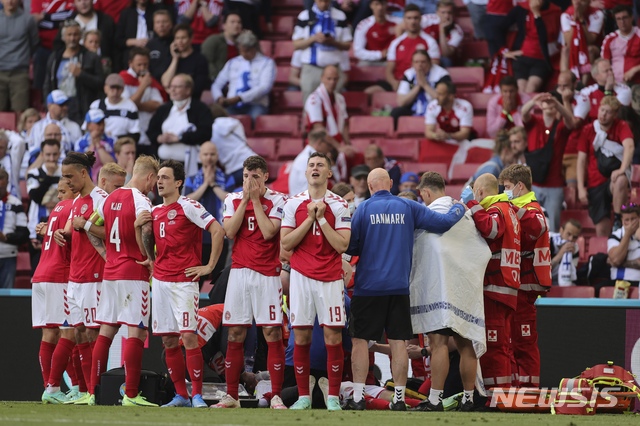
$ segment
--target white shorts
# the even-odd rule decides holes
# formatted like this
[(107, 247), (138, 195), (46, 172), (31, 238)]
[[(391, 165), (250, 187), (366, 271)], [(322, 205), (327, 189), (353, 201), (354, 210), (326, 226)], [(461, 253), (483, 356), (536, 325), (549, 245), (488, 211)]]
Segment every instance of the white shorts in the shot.
[(199, 287), (197, 282), (166, 282), (153, 278), (152, 285), (153, 299), (152, 303), (153, 333), (159, 335), (167, 335), (193, 331), (197, 331), (197, 312), (199, 305)]
[(344, 283), (342, 279), (331, 282), (324, 282), (308, 278), (292, 268), (290, 278), (289, 300), (290, 306), (290, 319), (292, 327), (312, 327), (317, 313), (319, 326), (340, 327), (345, 327), (344, 290)]
[(267, 276), (248, 268), (232, 268), (230, 272), (224, 305), (223, 325), (228, 326), (250, 326), (254, 318), (258, 326), (281, 326), (283, 322), (282, 315), (282, 288), (279, 276)]
[(67, 283), (41, 283), (32, 283), (32, 324), (33, 328), (58, 327), (64, 324), (65, 318), (65, 297), (67, 289)]
[(131, 280), (120, 280), (116, 281), (108, 280), (104, 280), (99, 304), (97, 309), (96, 322), (100, 324), (105, 324), (114, 326), (123, 324), (129, 326), (147, 329), (148, 325), (150, 310), (149, 282), (145, 281)]
[(87, 327), (92, 328), (99, 328), (99, 324), (95, 322), (98, 304), (100, 298), (101, 282), (85, 283), (79, 283), (69, 282), (67, 289), (66, 301), (68, 305), (68, 311), (65, 311), (67, 322), (69, 326), (77, 326), (83, 324)]
[[(353, 398), (353, 382), (349, 381), (342, 381), (340, 388), (340, 397), (341, 401), (345, 401), (349, 399)], [(365, 385), (365, 394), (374, 398), (378, 398), (382, 392), (386, 390), (384, 387), (372, 385)]]

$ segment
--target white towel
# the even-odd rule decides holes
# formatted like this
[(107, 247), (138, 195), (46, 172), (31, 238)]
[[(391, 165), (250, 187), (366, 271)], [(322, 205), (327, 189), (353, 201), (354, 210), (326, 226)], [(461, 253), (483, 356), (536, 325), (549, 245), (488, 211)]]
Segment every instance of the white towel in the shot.
[(321, 99), (326, 118), (326, 129), (328, 134), (333, 136), (334, 135), (341, 134), (341, 131), (344, 127), (345, 121), (348, 116), (347, 115), (346, 103), (343, 96), (338, 93), (334, 94), (335, 100), (335, 115), (328, 92), (322, 83), (318, 88), (318, 94)]
[[(569, 251), (564, 254), (560, 263), (558, 266), (558, 286), (572, 286), (577, 279), (577, 272), (575, 264), (573, 263), (574, 253)], [(568, 241), (561, 239), (560, 234), (553, 234), (551, 237), (553, 241), (553, 245), (558, 249)]]

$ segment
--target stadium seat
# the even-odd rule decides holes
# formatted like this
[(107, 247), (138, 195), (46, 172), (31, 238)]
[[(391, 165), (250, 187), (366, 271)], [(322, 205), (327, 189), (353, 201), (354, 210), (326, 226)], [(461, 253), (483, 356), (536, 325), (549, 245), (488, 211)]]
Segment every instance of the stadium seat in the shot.
[(583, 264), (589, 261), (588, 260), (586, 245), (586, 241), (584, 236), (581, 236), (577, 238), (576, 243), (578, 247), (579, 251), (579, 264)]
[(276, 68), (276, 76), (273, 91), (283, 91), (287, 89), (289, 85), (290, 66), (286, 65), (278, 65)]
[(350, 92), (349, 91), (341, 93), (344, 96), (347, 107), (348, 114), (351, 116), (356, 115), (367, 115), (369, 112), (369, 98), (367, 94), (363, 92)]
[(391, 117), (354, 116), (349, 118), (349, 133), (351, 137), (358, 138), (370, 137), (374, 138), (377, 137), (391, 137), (393, 134), (393, 118)]
[(276, 138), (260, 137), (251, 137), (247, 139), (247, 143), (250, 148), (257, 154), (263, 157), (267, 160), (272, 160), (276, 159)]
[(377, 92), (372, 95), (371, 102), (371, 110), (382, 110), (397, 107), (397, 94), (394, 92), (385, 92)]
[(281, 93), (277, 107), (274, 113), (287, 114), (302, 114), (304, 106), (302, 92), (298, 91), (285, 91)]
[(231, 117), (238, 119), (243, 125), (245, 131), (245, 135), (247, 136), (251, 136), (253, 132), (253, 125), (252, 121), (251, 116), (247, 115), (234, 115)]
[(608, 253), (607, 242), (609, 237), (602, 237), (594, 236), (589, 238), (587, 244), (587, 248), (588, 250), (587, 255), (589, 256), (594, 255), (600, 253)]
[(263, 136), (280, 136), (287, 137), (298, 136), (300, 133), (300, 119), (298, 115), (262, 115), (257, 117), (255, 124), (254, 135), (262, 137)]
[(295, 158), (304, 148), (304, 144), (301, 138), (280, 138), (278, 142), (277, 156), (278, 160), (291, 160)]
[(487, 42), (483, 40), (470, 40), (466, 39), (461, 42), (459, 53), (459, 57), (463, 62), (470, 59), (475, 59), (473, 60), (482, 59), (489, 60), (489, 52)]
[(16, 275), (22, 275), (31, 276), (31, 271), (30, 254), (28, 251), (24, 252), (20, 250), (17, 255)]
[(351, 145), (359, 152), (364, 152), (367, 146), (368, 146), (373, 143), (372, 139), (368, 138), (355, 138), (351, 139)]
[(445, 190), (445, 194), (454, 198), (455, 199), (460, 199), (461, 194), (465, 186), (463, 185), (446, 185)]
[(262, 54), (269, 57), (273, 57), (272, 42), (273, 41), (267, 40), (260, 40), (260, 49)]
[(302, 11), (302, 6), (299, 0), (274, 0), (271, 2), (271, 6), (273, 9), (273, 14), (276, 15), (292, 16), (295, 17)]
[(381, 80), (385, 80), (385, 66), (367, 66), (361, 67), (355, 66), (350, 69), (349, 76), (348, 89), (352, 91), (364, 90), (366, 88), (376, 83)]
[(417, 139), (380, 139), (376, 141), (377, 145), (381, 148), (385, 156), (400, 160), (414, 160), (418, 158), (419, 143)]
[(10, 112), (4, 111), (0, 113), (0, 129), (9, 130), (13, 131), (17, 130), (17, 114), (14, 112)]
[(547, 294), (548, 297), (569, 298), (595, 298), (595, 291), (594, 287), (582, 286), (574, 286), (566, 287), (552, 286), (550, 290)]
[(12, 288), (19, 289), (28, 289), (32, 288), (32, 284), (31, 281), (32, 277), (30, 276), (16, 276), (15, 280), (14, 281), (14, 287)]
[(451, 162), (453, 156), (458, 149), (457, 145), (450, 144), (443, 142), (426, 139), (420, 140), (420, 149), (419, 162), (430, 163), (445, 163), (448, 167)]
[(272, 182), (277, 179), (279, 171), (283, 165), (288, 162), (276, 161), (269, 161), (267, 164), (269, 175), (269, 182)]
[(486, 124), (486, 116), (482, 115), (483, 116), (475, 115), (474, 114), (473, 121), (473, 128), (476, 132), (478, 138), (487, 138), (488, 136), (486, 130), (487, 125)]
[(470, 163), (466, 163), (462, 164), (457, 164), (453, 165), (452, 175), (450, 182), (453, 184), (462, 184), (467, 182), (471, 176), (473, 176), (480, 164)]
[[(615, 286), (605, 286), (600, 288), (599, 294), (599, 298), (606, 298), (610, 299), (613, 298), (615, 291)], [(628, 299), (638, 299), (638, 287), (630, 287), (628, 297)]]
[(288, 65), (291, 63), (291, 59), (294, 52), (293, 40), (280, 40), (274, 42), (273, 58), (277, 65)]
[(565, 223), (569, 219), (573, 218), (580, 222), (582, 226), (582, 236), (588, 237), (595, 236), (595, 226), (588, 213), (588, 210), (584, 209), (578, 210), (563, 210), (561, 213), (561, 223)]
[(639, 297), (640, 289), (637, 287), (631, 287), (630, 289), (629, 298), (632, 299), (639, 299)]
[(430, 163), (408, 162), (402, 162), (402, 168), (404, 172), (413, 172), (419, 174), (429, 171), (439, 173), (446, 181), (448, 172), (447, 165), (442, 163)]
[(465, 162), (468, 163), (475, 163), (479, 165), (489, 160), (493, 155), (493, 150), (479, 147), (473, 147), (468, 150), (467, 155)]
[[(261, 29), (263, 33), (263, 38), (267, 40), (290, 40), (292, 36), (294, 27), (295, 19), (293, 16), (272, 16), (273, 31), (270, 32), (266, 27), (266, 23), (261, 19)], [(302, 7), (300, 7), (301, 12)]]
[(495, 95), (490, 93), (474, 92), (461, 94), (461, 97), (467, 100), (473, 105), (474, 115), (486, 115), (487, 105), (490, 98)]
[(640, 187), (640, 165), (634, 164), (633, 166), (632, 164), (631, 182), (631, 186), (634, 187)]
[(470, 17), (468, 16), (457, 16), (455, 19), (455, 23), (459, 25), (463, 31), (465, 36), (465, 39), (473, 39), (474, 35), (474, 30), (472, 22)]
[(484, 85), (484, 68), (480, 67), (450, 67), (446, 69), (449, 73), (459, 92), (477, 92), (481, 91)]
[(425, 132), (425, 120), (424, 116), (404, 116), (399, 118), (398, 123), (396, 134), (397, 138), (417, 138), (419, 139), (424, 138)]

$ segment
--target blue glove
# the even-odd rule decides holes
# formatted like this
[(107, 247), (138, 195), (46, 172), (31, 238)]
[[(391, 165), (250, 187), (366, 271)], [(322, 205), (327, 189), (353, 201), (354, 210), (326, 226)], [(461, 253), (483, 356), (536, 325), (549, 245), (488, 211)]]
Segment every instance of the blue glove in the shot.
[(461, 194), (461, 199), (465, 204), (474, 199), (474, 194), (472, 189), (470, 186), (466, 186), (463, 190)]

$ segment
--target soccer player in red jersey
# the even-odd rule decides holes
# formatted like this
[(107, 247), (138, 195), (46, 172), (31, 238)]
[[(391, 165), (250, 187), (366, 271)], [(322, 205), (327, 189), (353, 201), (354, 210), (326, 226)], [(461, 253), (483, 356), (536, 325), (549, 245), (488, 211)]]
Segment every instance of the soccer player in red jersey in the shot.
[(53, 353), (59, 337), (59, 328), (64, 322), (64, 293), (67, 287), (70, 258), (70, 246), (61, 247), (53, 242), (53, 232), (64, 227), (69, 216), (75, 195), (69, 188), (66, 182), (59, 182), (57, 192), (59, 202), (52, 211), (47, 222), (38, 224), (35, 229), (37, 234), (43, 237), (41, 257), (32, 279), (32, 328), (42, 328), (42, 338), (39, 353), (39, 361), (45, 388), (49, 377)]
[(309, 189), (289, 199), (285, 206), (281, 234), (281, 242), (284, 250), (293, 251), (290, 261), (291, 267), (289, 296), (290, 300), (290, 320), (295, 333), (294, 364), (299, 400), (290, 409), (311, 409), (309, 382), (312, 328), (317, 314), (319, 323), (323, 328), (327, 351), (327, 367), (329, 386), (327, 408), (331, 411), (340, 410), (339, 396), (344, 360), (341, 331), (345, 324), (343, 271), (341, 254), (347, 250), (351, 233), (351, 219), (347, 201), (327, 190), (328, 179), (332, 176), (330, 159), (324, 154), (314, 153), (308, 158), (306, 174)]
[(265, 185), (268, 176), (267, 163), (261, 156), (250, 156), (243, 163), (243, 191), (226, 195), (224, 209), (224, 229), (228, 238), (234, 239), (232, 263), (226, 295), (223, 322), (229, 329), (225, 368), (226, 372), (227, 394), (214, 408), (240, 408), (238, 397), (238, 384), (244, 365), (244, 343), (247, 329), (255, 318), (256, 324), (262, 327), (268, 346), (267, 364), (272, 386), (271, 409), (287, 409), (280, 397), (284, 375), (284, 347), (282, 341), (282, 288), (279, 276), (281, 268), (279, 259), (280, 241), (279, 234), (285, 200), (284, 194), (267, 189)]
[[(185, 181), (184, 165), (169, 159), (160, 165), (157, 185), (159, 195), (163, 197), (163, 204), (154, 207), (151, 213), (141, 213), (136, 221), (136, 226), (142, 226), (152, 218), (154, 238), (145, 238), (143, 242), (149, 259), (153, 264), (153, 277), (152, 286), (154, 293), (152, 311), (154, 334), (162, 336), (166, 352), (166, 360), (169, 373), (176, 389), (176, 396), (165, 407), (189, 407), (204, 408), (208, 407), (201, 397), (202, 387), (203, 359), (198, 343), (197, 332), (197, 313), (199, 301), (199, 290), (198, 281), (201, 276), (211, 273), (220, 255), (222, 249), (224, 230), (211, 214), (200, 203), (180, 195)], [(212, 235), (212, 252), (207, 265), (201, 266), (202, 229), (207, 229)], [(186, 350), (186, 364), (192, 383), (192, 399), (189, 399), (185, 383), (185, 362), (179, 342), (180, 335)], [(157, 255), (153, 250), (155, 241)]]

